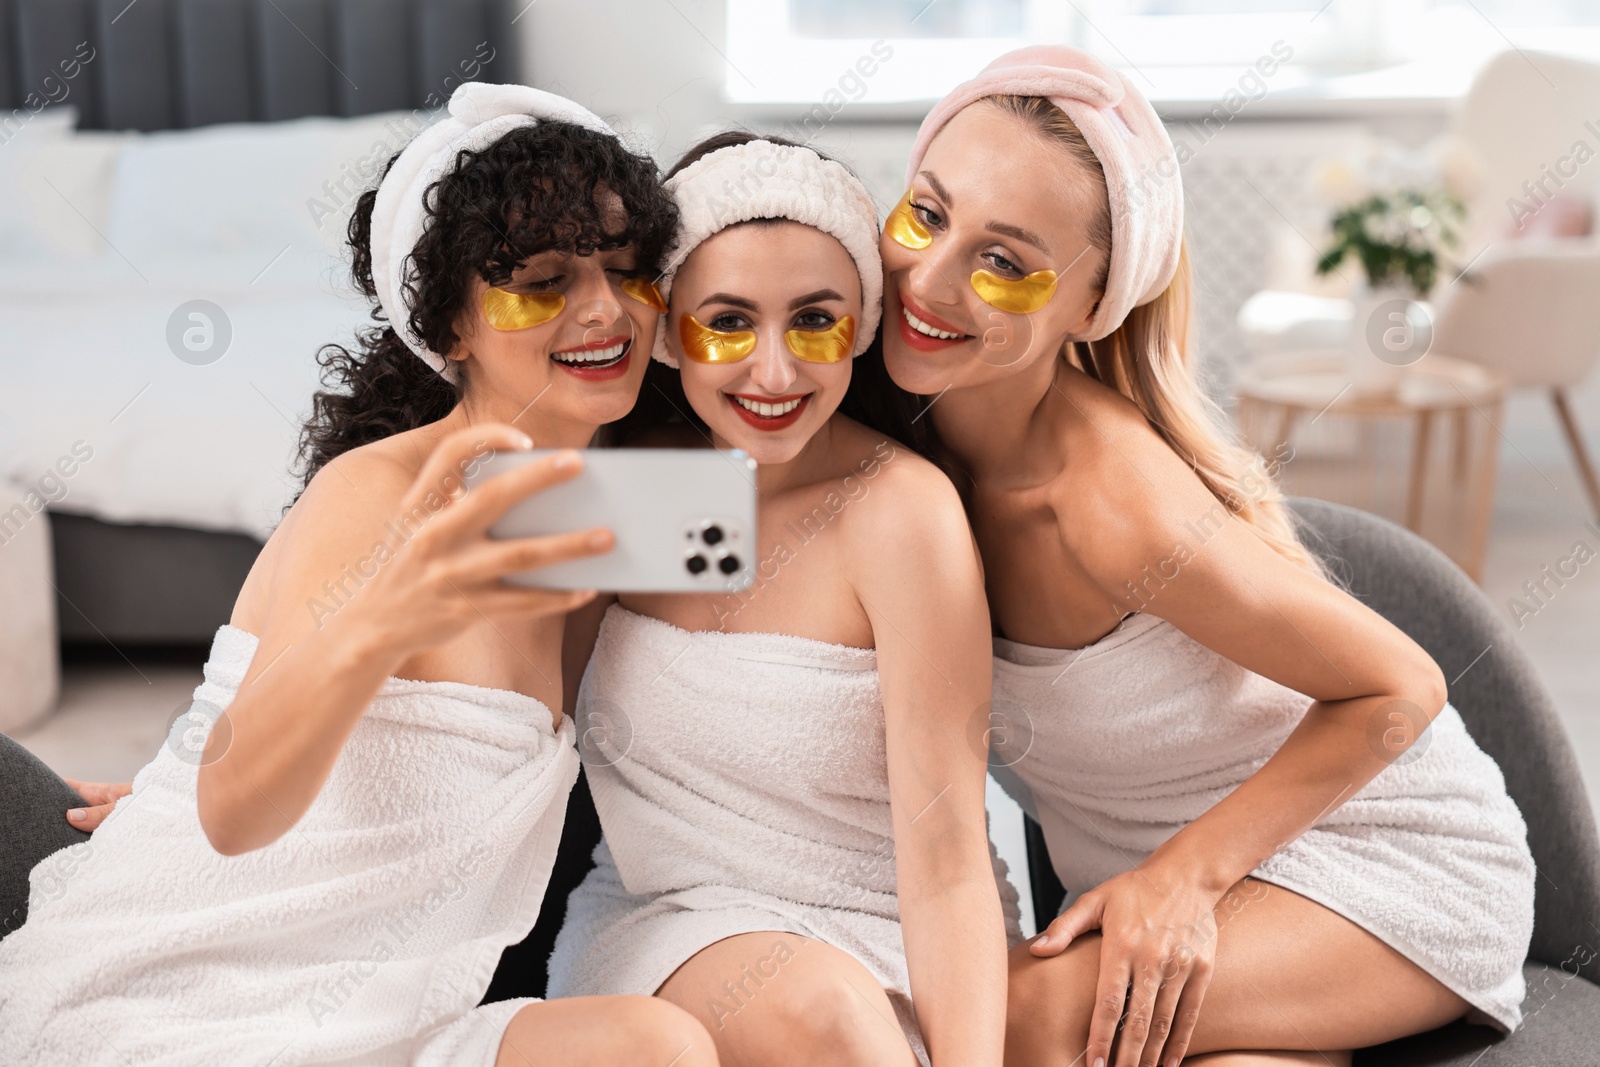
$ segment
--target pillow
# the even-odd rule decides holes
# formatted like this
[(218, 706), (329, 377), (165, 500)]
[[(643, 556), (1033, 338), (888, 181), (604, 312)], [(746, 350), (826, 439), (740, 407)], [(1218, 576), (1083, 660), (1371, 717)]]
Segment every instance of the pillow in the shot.
[(106, 254), (107, 213), (119, 154), (132, 135), (117, 133), (66, 133), (56, 138), (30, 128), (27, 133), (0, 147), (0, 257), (51, 261), (95, 258)]
[(0, 146), (6, 145), (25, 136), (30, 144), (41, 140), (58, 139), (69, 135), (77, 128), (78, 110), (75, 105), (53, 105), (34, 112), (25, 107), (0, 113)]
[(133, 262), (190, 254), (223, 255), (260, 254), (264, 263), (286, 247), (317, 247), (336, 252), (343, 240), (343, 220), (357, 195), (375, 181), (383, 165), (420, 127), (411, 112), (394, 112), (352, 119), (310, 118), (277, 123), (229, 124), (191, 130), (158, 132), (138, 137), (124, 152), (111, 201), (108, 239)]

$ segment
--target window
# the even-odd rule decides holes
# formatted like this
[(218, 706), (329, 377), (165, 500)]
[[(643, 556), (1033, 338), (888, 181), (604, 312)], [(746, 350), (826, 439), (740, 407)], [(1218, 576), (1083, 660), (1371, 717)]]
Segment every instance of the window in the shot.
[(1304, 78), (1389, 68), (1416, 60), (1476, 68), (1490, 54), (1512, 45), (1600, 57), (1600, 4), (1593, 0), (727, 0), (728, 66), (725, 87), (730, 101), (761, 104), (827, 103), (831, 111), (852, 102), (887, 105), (935, 100), (993, 56), (1027, 43), (1060, 42), (1090, 50), (1111, 65), (1132, 71), (1152, 98), (1185, 98), (1184, 85), (1210, 83), (1183, 77), (1185, 71), (1243, 69), (1287, 41)]
[(729, 58), (725, 92), (732, 101), (764, 103), (808, 103), (838, 99), (884, 103), (927, 100), (940, 96), (952, 86), (954, 72), (974, 72), (988, 58), (1032, 40), (1062, 40), (1073, 8), (1063, 0), (851, 0), (729, 0), (727, 11)]
[(866, 38), (972, 38), (1021, 37), (1024, 29), (1025, 5), (1022, 0), (945, 0), (931, 5), (927, 0), (881, 0), (868, 4), (855, 0), (789, 0), (790, 22), (796, 35), (817, 38), (859, 37)]

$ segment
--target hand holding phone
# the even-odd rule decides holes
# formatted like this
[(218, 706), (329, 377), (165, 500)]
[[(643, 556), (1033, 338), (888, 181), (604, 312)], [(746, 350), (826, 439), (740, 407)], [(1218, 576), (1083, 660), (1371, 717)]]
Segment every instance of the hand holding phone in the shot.
[[(593, 527), (608, 527), (616, 537), (615, 548), (603, 555), (559, 562), (505, 578), (509, 583), (548, 589), (597, 589), (613, 592), (734, 592), (753, 583), (756, 547), (756, 462), (743, 452), (702, 449), (595, 449), (583, 451), (584, 467), (578, 475), (513, 505), (488, 531), (493, 538), (528, 538)], [(471, 487), (549, 454), (537, 451), (498, 454), (482, 462), (466, 482)]]
[(367, 627), (387, 656), (398, 661), (449, 640), (483, 619), (563, 615), (589, 600), (588, 594), (508, 585), (503, 579), (511, 575), (608, 552), (614, 541), (604, 528), (571, 527), (545, 535), (508, 541), (491, 537), (488, 530), (511, 509), (535, 499), (579, 474), (583, 459), (576, 450), (544, 451), (535, 461), (518, 463), (496, 478), (473, 477), (494, 454), (526, 456), (527, 436), (509, 425), (481, 424), (451, 433), (429, 455), (389, 521), (382, 554), (375, 553), (354, 564), (364, 577), (358, 596), (317, 624)]

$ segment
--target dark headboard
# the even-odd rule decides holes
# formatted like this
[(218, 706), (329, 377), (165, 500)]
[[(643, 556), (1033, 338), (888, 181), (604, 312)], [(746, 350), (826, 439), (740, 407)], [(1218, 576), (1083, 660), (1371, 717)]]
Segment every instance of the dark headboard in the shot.
[(389, 110), (440, 106), (461, 80), (519, 81), (521, 77), (513, 26), (527, 0), (0, 0), (0, 110), (37, 109), (45, 99), (77, 106), (80, 128), (155, 130), (199, 126), (222, 122), (282, 120), (315, 115), (351, 116)]

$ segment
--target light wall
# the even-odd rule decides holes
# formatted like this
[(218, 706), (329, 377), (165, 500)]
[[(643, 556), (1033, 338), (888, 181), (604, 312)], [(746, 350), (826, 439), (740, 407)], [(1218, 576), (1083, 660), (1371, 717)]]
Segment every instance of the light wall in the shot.
[(669, 162), (702, 135), (724, 127), (727, 108), (722, 98), (724, 17), (724, 0), (676, 0), (646, 4), (633, 0), (536, 0), (518, 20), (526, 78), (539, 87), (572, 97), (616, 124), (664, 162)]
[[(903, 170), (920, 116), (914, 107), (889, 118), (867, 98), (844, 105), (819, 128), (803, 106), (756, 108), (724, 100), (725, 0), (536, 0), (518, 20), (526, 81), (572, 97), (618, 125), (634, 144), (668, 167), (687, 147), (709, 133), (735, 126), (805, 138), (855, 169), (884, 211), (904, 192)], [(1225, 389), (1240, 348), (1233, 320), (1239, 306), (1257, 288), (1292, 283), (1276, 260), (1286, 251), (1297, 275), (1308, 275), (1314, 250), (1283, 237), (1316, 230), (1326, 212), (1305, 187), (1316, 153), (1366, 132), (1418, 145), (1441, 130), (1447, 117), (1444, 108), (1374, 109), (1365, 114), (1330, 115), (1327, 108), (1307, 108), (1316, 118), (1293, 119), (1281, 106), (1250, 105), (1213, 137), (1190, 125), (1208, 113), (1209, 103), (1192, 100), (1163, 109), (1175, 138), (1204, 146), (1184, 168), (1195, 264), (1210, 296), (1201, 309), (1198, 343), (1212, 389)], [(974, 55), (974, 69), (992, 57)], [(730, 56), (736, 66), (749, 57)]]

